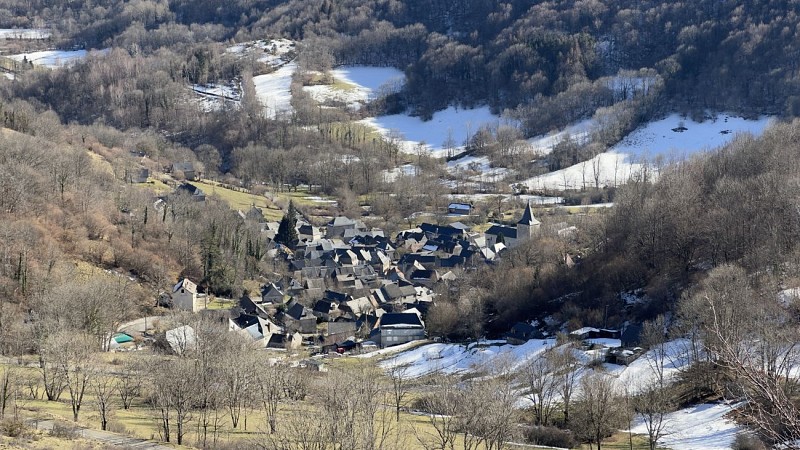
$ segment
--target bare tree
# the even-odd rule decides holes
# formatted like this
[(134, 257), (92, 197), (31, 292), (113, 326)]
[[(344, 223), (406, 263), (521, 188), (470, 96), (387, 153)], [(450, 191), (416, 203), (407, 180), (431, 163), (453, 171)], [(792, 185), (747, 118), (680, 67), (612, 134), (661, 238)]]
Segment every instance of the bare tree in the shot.
[(392, 383), (392, 399), (396, 414), (396, 421), (399, 422), (400, 418), (400, 412), (408, 392), (409, 385), (408, 374), (408, 366), (398, 365), (400, 366), (393, 366), (389, 371), (389, 376)]
[(577, 383), (579, 373), (582, 366), (574, 352), (574, 344), (570, 342), (565, 343), (553, 349), (545, 356), (550, 359), (553, 370), (553, 375), (556, 386), (556, 392), (561, 398), (561, 403), (563, 408), (564, 422), (568, 424), (570, 420), (570, 412), (571, 402)]
[(459, 432), (459, 424), (458, 417), (460, 400), (458, 395), (457, 380), (446, 376), (439, 376), (434, 379), (433, 392), (422, 399), (419, 404), (426, 414), (426, 422), (433, 431), (414, 429), (415, 436), (418, 441), (426, 450), (447, 449), (453, 449)]
[(188, 432), (187, 425), (192, 418), (192, 408), (197, 399), (198, 383), (186, 382), (186, 380), (196, 380), (196, 362), (187, 358), (166, 358), (151, 364), (150, 377), (150, 403), (159, 414), (159, 430), (162, 437), (166, 442), (170, 442), (173, 429), (178, 445), (182, 445), (186, 434)]
[(654, 382), (645, 386), (643, 390), (636, 395), (632, 400), (632, 406), (636, 415), (642, 422), (647, 430), (648, 442), (650, 450), (655, 450), (660, 439), (667, 435), (667, 415), (674, 410), (673, 393), (658, 384), (658, 382)]
[(701, 283), (702, 289), (696, 294), (683, 300), (684, 316), (692, 314), (701, 325), (701, 336), (706, 350), (717, 366), (723, 368), (741, 391), (733, 394), (745, 397), (748, 406), (741, 411), (744, 417), (765, 436), (774, 442), (800, 442), (800, 412), (792, 398), (795, 388), (789, 371), (799, 363), (797, 319), (777, 302), (775, 293), (768, 284), (765, 288), (766, 295), (761, 294), (743, 269), (736, 266), (721, 266), (711, 271), (707, 279)]
[(16, 370), (12, 369), (12, 367), (6, 367), (3, 371), (2, 377), (0, 377), (0, 418), (4, 418), (10, 400), (14, 399), (16, 402), (17, 388), (17, 384), (18, 382)]
[(142, 380), (142, 374), (139, 367), (140, 364), (137, 361), (125, 363), (121, 372), (117, 376), (117, 390), (119, 394), (122, 406), (125, 410), (130, 409), (133, 399), (137, 397), (141, 394)]
[(622, 424), (625, 413), (624, 402), (621, 401), (619, 390), (613, 378), (601, 373), (590, 373), (581, 378), (580, 384), (581, 388), (573, 417), (572, 426), (576, 433), (591, 443), (595, 443), (597, 450), (601, 449), (602, 440), (613, 433)]
[(554, 376), (555, 368), (553, 364), (554, 360), (543, 355), (532, 360), (525, 365), (520, 376), (527, 391), (526, 397), (531, 401), (531, 409), (537, 424), (542, 425), (548, 425), (551, 417), (557, 405), (555, 396), (557, 392), (558, 386), (556, 377)]
[(92, 343), (88, 337), (73, 333), (61, 332), (51, 336), (50, 351), (65, 377), (65, 382), (69, 395), (74, 421), (78, 420), (84, 397), (90, 381), (95, 373), (96, 362), (92, 357), (91, 347)]
[(109, 421), (113, 412), (114, 405), (112, 400), (118, 389), (118, 383), (116, 378), (112, 376), (103, 374), (96, 376), (91, 380), (92, 390), (94, 394), (95, 402), (100, 418), (102, 430), (107, 430)]
[(284, 397), (284, 391), (282, 381), (283, 371), (287, 369), (273, 364), (263, 368), (258, 372), (257, 379), (257, 384), (262, 405), (269, 427), (269, 431), (272, 435), (277, 432), (278, 410), (280, 402)]

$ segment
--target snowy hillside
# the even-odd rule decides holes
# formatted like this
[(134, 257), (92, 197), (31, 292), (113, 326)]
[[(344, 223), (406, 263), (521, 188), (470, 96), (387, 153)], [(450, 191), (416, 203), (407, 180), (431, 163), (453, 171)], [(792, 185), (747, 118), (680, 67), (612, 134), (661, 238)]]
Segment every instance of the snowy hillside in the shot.
[[(633, 174), (640, 173), (643, 168), (643, 162), (659, 160), (666, 162), (681, 160), (690, 155), (715, 148), (727, 144), (739, 133), (750, 133), (757, 136), (761, 134), (772, 121), (768, 117), (752, 120), (726, 115), (720, 115), (700, 123), (674, 114), (666, 118), (652, 122), (637, 129), (608, 151), (588, 161), (524, 181), (529, 188), (539, 190), (581, 189), (585, 187), (594, 187), (596, 176), (599, 186), (616, 186), (622, 184)], [(651, 175), (657, 174), (657, 170), (650, 170)]]
[(31, 40), (41, 40), (51, 38), (51, 32), (46, 29), (0, 29), (0, 39), (8, 39)]
[(51, 68), (55, 68), (60, 67), (74, 63), (86, 57), (88, 51), (84, 50), (64, 51), (66, 50), (49, 50), (12, 55), (8, 57), (17, 61), (21, 61), (26, 60), (30, 62), (35, 66), (41, 66)]
[(296, 51), (296, 43), (287, 39), (276, 39), (272, 40), (263, 40), (251, 41), (237, 44), (227, 48), (226, 52), (239, 55), (245, 57), (251, 57), (272, 67), (278, 67), (290, 62), (293, 58)]
[(403, 375), (409, 378), (415, 378), (435, 373), (458, 374), (488, 370), (497, 367), (505, 366), (510, 371), (521, 367), (527, 362), (535, 358), (555, 344), (555, 339), (543, 339), (541, 340), (531, 340), (520, 346), (491, 342), (486, 345), (475, 343), (467, 345), (457, 344), (443, 344), (439, 343), (426, 345), (399, 354), (381, 363), (381, 368), (390, 369), (394, 367), (403, 367)]
[[(736, 434), (744, 429), (725, 417), (735, 409), (735, 405), (706, 403), (682, 409), (668, 415), (664, 422), (664, 437), (658, 441), (660, 445), (675, 450), (720, 450), (731, 449)], [(638, 434), (647, 434), (647, 427), (643, 424), (638, 424), (630, 430)]]
[(316, 101), (323, 104), (332, 101), (346, 104), (348, 109), (357, 110), (365, 103), (373, 98), (381, 91), (398, 91), (405, 82), (405, 76), (402, 71), (389, 67), (351, 66), (343, 66), (330, 71), (331, 75), (341, 84), (337, 86), (325, 85), (303, 86), (303, 90), (308, 93)]
[(481, 126), (502, 123), (503, 119), (493, 114), (487, 106), (473, 109), (464, 109), (451, 106), (444, 110), (434, 113), (431, 120), (425, 121), (407, 114), (400, 114), (376, 117), (364, 119), (359, 122), (372, 126), (389, 139), (399, 140), (402, 151), (415, 154), (420, 148), (436, 157), (446, 156), (448, 136), (452, 138), (451, 142), (454, 148), (462, 148), (468, 137), (475, 133)]
[[(409, 378), (416, 378), (437, 373), (456, 375), (480, 372), (488, 374), (519, 370), (527, 363), (536, 359), (555, 345), (555, 339), (533, 339), (521, 345), (511, 345), (501, 341), (484, 341), (467, 345), (438, 343), (419, 346), (408, 350), (408, 345), (394, 351), (390, 349), (384, 350), (383, 356), (392, 351), (391, 355), (379, 364), (384, 369), (401, 368), (400, 375)], [(737, 433), (743, 429), (725, 417), (737, 406), (724, 404), (701, 404), (672, 412), (665, 421), (667, 430), (659, 444), (675, 450), (712, 449), (729, 449)], [(616, 379), (620, 389), (627, 388), (629, 392), (636, 393), (656, 380), (657, 375), (653, 368), (663, 361), (665, 379), (669, 380), (690, 364), (689, 353), (689, 340), (678, 339), (665, 344), (662, 353), (650, 351), (641, 356), (628, 366), (601, 364), (601, 372)], [(575, 356), (586, 365), (603, 356), (603, 350), (574, 349)], [(644, 424), (635, 424), (631, 431), (638, 434), (647, 434)], [(531, 402), (520, 392), (519, 407), (526, 407)], [(588, 374), (593, 369), (583, 368), (579, 373), (579, 378)]]
[(578, 144), (582, 144), (587, 142), (595, 125), (594, 121), (588, 119), (568, 126), (562, 130), (549, 133), (545, 135), (535, 137), (528, 140), (528, 142), (536, 153), (543, 155), (549, 154), (559, 143), (570, 140)]
[(272, 73), (253, 77), (256, 94), (261, 103), (264, 107), (267, 117), (273, 119), (286, 114), (290, 114), (293, 110), (291, 103), (291, 90), (290, 90), (292, 78), (297, 67), (296, 63), (289, 63)]
[[(296, 43), (287, 39), (247, 41), (226, 48), (226, 52), (242, 58), (249, 58), (265, 64), (271, 69), (278, 69), (273, 72), (253, 77), (257, 96), (264, 106), (266, 115), (273, 119), (283, 114), (292, 112), (290, 87), (292, 78), (297, 67), (292, 61), (296, 53)], [(191, 85), (204, 111), (220, 110), (226, 102), (230, 105), (238, 105), (241, 98), (241, 90), (237, 81), (230, 80), (219, 84)]]
[[(469, 344), (444, 344), (440, 343), (424, 345), (398, 354), (382, 362), (381, 368), (405, 367), (404, 375), (409, 378), (415, 378), (435, 373), (458, 374), (486, 370), (497, 367), (512, 371), (519, 369), (529, 362), (541, 356), (543, 352), (553, 347), (556, 343), (554, 339), (533, 339), (521, 345), (513, 345), (500, 341), (487, 341)], [(655, 351), (650, 351), (641, 356), (628, 366), (621, 366), (613, 364), (602, 364), (603, 371), (619, 380), (621, 386), (626, 386), (633, 392), (637, 392), (654, 381), (656, 375), (653, 368), (657, 361), (663, 360), (665, 379), (669, 380), (690, 364), (689, 353), (689, 341), (678, 339), (665, 344), (661, 358)], [(586, 350), (575, 349), (575, 356), (586, 365), (604, 357), (604, 350), (598, 349)]]
[(465, 173), (469, 174), (468, 179), (472, 181), (495, 181), (503, 178), (510, 173), (509, 169), (501, 167), (492, 167), (489, 158), (484, 156), (483, 157), (465, 156), (465, 157), (454, 160), (447, 163), (447, 169), (450, 174), (457, 175), (461, 173)]

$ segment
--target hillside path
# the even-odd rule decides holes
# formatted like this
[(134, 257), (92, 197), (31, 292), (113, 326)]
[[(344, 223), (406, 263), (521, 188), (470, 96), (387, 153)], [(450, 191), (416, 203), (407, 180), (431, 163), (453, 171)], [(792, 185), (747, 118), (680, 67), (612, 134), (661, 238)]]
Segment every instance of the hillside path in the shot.
[[(175, 450), (174, 447), (167, 446), (151, 440), (142, 439), (106, 431), (97, 430), (76, 426), (77, 432), (82, 437), (88, 439), (102, 442), (116, 447), (128, 449), (155, 450)], [(27, 422), (33, 427), (39, 430), (47, 431), (52, 430), (54, 424), (54, 420), (31, 420)]]

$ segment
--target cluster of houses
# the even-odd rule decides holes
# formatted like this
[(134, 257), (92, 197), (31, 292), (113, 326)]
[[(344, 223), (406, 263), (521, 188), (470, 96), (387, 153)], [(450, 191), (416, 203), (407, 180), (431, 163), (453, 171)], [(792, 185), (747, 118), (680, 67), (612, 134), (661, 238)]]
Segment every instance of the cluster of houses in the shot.
[[(496, 232), (504, 234), (499, 243), (494, 227), (485, 233), (472, 231), (461, 223), (445, 225), (423, 224), (416, 228), (400, 232), (393, 240), (381, 230), (369, 228), (359, 220), (342, 217), (333, 218), (325, 227), (316, 227), (299, 218), (296, 227), (299, 242), (291, 249), (276, 244), (269, 255), (290, 267), (291, 276), (278, 282), (266, 284), (256, 293), (248, 293), (240, 298), (229, 319), (229, 329), (247, 336), (267, 348), (297, 348), (301, 346), (317, 346), (324, 351), (345, 351), (366, 342), (368, 346), (386, 347), (426, 338), (425, 317), (434, 300), (437, 286), (455, 282), (463, 270), (498, 258), (504, 250), (532, 237), (539, 229), (529, 204), (515, 227), (503, 227)], [(204, 309), (208, 301), (191, 280), (184, 279), (174, 286), (171, 296), (173, 308), (196, 312)], [(266, 223), (257, 208), (239, 214), (245, 220), (260, 220), (262, 232), (272, 238), (277, 231), (278, 223)]]

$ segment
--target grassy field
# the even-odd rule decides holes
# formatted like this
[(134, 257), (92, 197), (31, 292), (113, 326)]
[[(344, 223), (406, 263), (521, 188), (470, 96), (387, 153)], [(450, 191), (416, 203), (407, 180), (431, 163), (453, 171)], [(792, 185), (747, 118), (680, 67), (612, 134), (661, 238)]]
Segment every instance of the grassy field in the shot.
[(228, 299), (215, 298), (210, 302), (209, 302), (206, 309), (213, 310), (225, 310), (230, 309), (237, 305), (236, 301)]
[[(135, 399), (130, 411), (115, 407), (111, 418), (110, 431), (145, 439), (159, 440), (158, 413), (141, 397)], [(387, 441), (395, 448), (415, 450), (424, 448), (418, 439), (433, 435), (435, 431), (425, 415), (402, 412), (399, 423), (395, 421), (392, 410), (387, 408), (380, 414), (389, 428)], [(257, 409), (246, 411), (239, 428), (234, 430), (231, 426), (227, 410), (220, 409), (221, 430), (219, 438), (234, 445), (238, 442), (245, 443), (264, 439), (263, 431), (267, 428), (263, 411)], [(52, 402), (22, 398), (18, 403), (19, 416), (23, 419), (53, 419), (72, 424), (72, 414), (69, 402), (69, 394), (65, 391), (60, 401)], [(24, 448), (94, 448), (91, 442), (84, 440), (70, 440), (66, 442), (33, 430), (25, 436), (16, 438), (0, 437), (0, 448), (18, 447), (24, 444)], [(279, 428), (300, 415), (316, 414), (316, 409), (307, 402), (287, 402), (280, 407), (278, 422)], [(602, 448), (616, 450), (630, 449), (643, 450), (648, 447), (644, 436), (633, 436), (633, 444), (631, 448), (628, 433), (621, 432), (604, 441)], [(95, 407), (95, 398), (91, 392), (87, 392), (77, 425), (95, 429), (100, 429), (99, 415)], [(101, 364), (113, 369), (112, 363), (129, 358), (129, 353), (109, 353), (101, 355)], [(187, 426), (189, 432), (185, 438), (188, 445), (197, 444), (199, 438), (197, 422), (198, 414), (194, 414), (192, 423)], [(331, 367), (355, 365), (364, 361), (353, 358), (342, 357), (331, 361)], [(27, 367), (19, 369), (24, 376), (36, 377), (40, 374), (35, 368)], [(535, 449), (540, 447), (525, 445), (508, 444), (507, 449)], [(591, 446), (583, 445), (580, 449), (590, 450)], [(6, 413), (13, 413), (12, 406)]]
[(166, 194), (172, 191), (172, 188), (165, 183), (157, 179), (150, 177), (152, 178), (148, 178), (146, 185), (158, 195)]
[(265, 218), (269, 221), (280, 220), (284, 213), (266, 197), (252, 194), (252, 193), (234, 190), (224, 187), (212, 181), (205, 180), (203, 181), (191, 181), (190, 184), (201, 189), (208, 196), (216, 196), (230, 205), (231, 209), (247, 212), (253, 206), (260, 208)]

